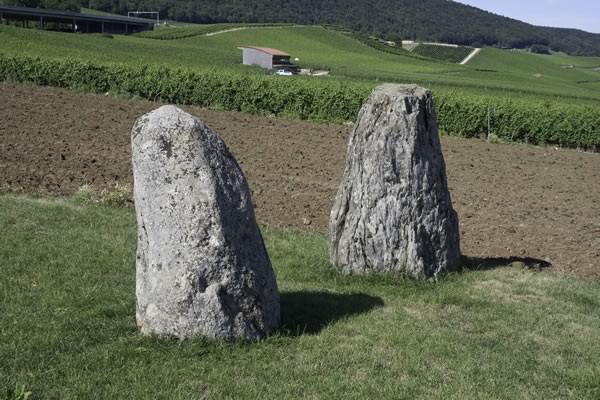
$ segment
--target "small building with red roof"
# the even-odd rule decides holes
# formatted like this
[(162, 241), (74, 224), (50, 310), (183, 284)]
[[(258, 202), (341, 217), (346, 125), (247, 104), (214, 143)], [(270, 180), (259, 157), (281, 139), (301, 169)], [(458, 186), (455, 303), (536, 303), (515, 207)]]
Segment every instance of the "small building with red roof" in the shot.
[(244, 46), (239, 46), (243, 53), (243, 65), (257, 65), (266, 69), (281, 70), (281, 69), (295, 73), (299, 72), (299, 67), (290, 63), (290, 55), (280, 50), (266, 47)]

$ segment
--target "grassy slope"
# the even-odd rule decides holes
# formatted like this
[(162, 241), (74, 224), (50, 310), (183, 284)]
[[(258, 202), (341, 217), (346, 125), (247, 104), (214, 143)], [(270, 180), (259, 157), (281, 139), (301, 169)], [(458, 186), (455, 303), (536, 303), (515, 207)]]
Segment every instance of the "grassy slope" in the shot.
[[(5, 36), (8, 45), (1, 50), (8, 53), (27, 54), (63, 58), (67, 54), (73, 57), (105, 62), (148, 63), (197, 68), (210, 67), (225, 67), (229, 69), (248, 70), (241, 63), (241, 52), (237, 47), (242, 44), (267, 45), (279, 46), (297, 56), (302, 57), (307, 66), (314, 66), (327, 64), (340, 69), (340, 74), (344, 74), (344, 64), (355, 64), (354, 73), (371, 78), (376, 77), (379, 72), (388, 72), (397, 70), (400, 65), (410, 72), (442, 72), (453, 66), (429, 62), (424, 62), (407, 57), (401, 57), (379, 52), (345, 36), (316, 27), (305, 28), (272, 28), (252, 29), (226, 33), (208, 37), (202, 36), (166, 41), (151, 40), (130, 36), (115, 35), (112, 39), (96, 35), (78, 35), (9, 28), (1, 28), (0, 35)], [(378, 69), (370, 70), (372, 65), (384, 64)]]
[(235, 48), (240, 45), (269, 46), (279, 48), (300, 59), (302, 66), (318, 68), (330, 68), (334, 74), (352, 77), (369, 79), (380, 78), (401, 79), (405, 77), (421, 77), (453, 71), (462, 69), (451, 64), (433, 62), (381, 52), (365, 45), (344, 35), (317, 27), (297, 27), (280, 29), (243, 30), (209, 37), (197, 37), (184, 40), (195, 43), (199, 46), (208, 46), (212, 48)]
[[(600, 100), (595, 84), (574, 84), (581, 79), (593, 80), (600, 76), (600, 72), (589, 69), (584, 72), (561, 69), (559, 64), (544, 63), (526, 54), (501, 52), (497, 50), (486, 50), (473, 61), (473, 66), (461, 66), (416, 59), (381, 52), (343, 35), (317, 27), (259, 28), (226, 33), (208, 37), (199, 36), (175, 40), (161, 41), (134, 37), (116, 36), (112, 39), (102, 37), (98, 35), (78, 35), (35, 31), (0, 27), (0, 38), (5, 43), (0, 50), (9, 53), (37, 55), (64, 59), (66, 53), (71, 57), (96, 61), (145, 64), (158, 64), (199, 69), (204, 68), (223, 68), (240, 71), (265, 72), (258, 69), (249, 69), (240, 65), (241, 56), (237, 46), (244, 44), (275, 47), (280, 48), (299, 58), (302, 66), (331, 69), (333, 74), (363, 81), (377, 80), (415, 82), (437, 89), (457, 89), (478, 94), (497, 94), (513, 96), (520, 92), (559, 98), (570, 101), (581, 96), (593, 102)], [(571, 60), (593, 66), (596, 59), (566, 57)], [(533, 75), (541, 70), (544, 77), (536, 79)], [(512, 68), (503, 68), (507, 62)]]
[(0, 197), (0, 378), (0, 397), (17, 387), (33, 393), (33, 398), (91, 399), (106, 398), (235, 398), (322, 399), (474, 398), (535, 399), (558, 398), (597, 399), (600, 395), (600, 346), (599, 283), (585, 282), (513, 268), (454, 274), (437, 283), (421, 283), (399, 278), (363, 278), (338, 276), (327, 261), (326, 241), (322, 235), (263, 229), (280, 287), (285, 328), (273, 337), (254, 345), (212, 343), (200, 340), (181, 343), (137, 336), (134, 317), (135, 221), (132, 210), (77, 204), (72, 201), (4, 195)]
[[(592, 92), (581, 82), (600, 82), (600, 72), (592, 68), (600, 66), (600, 58), (590, 57), (576, 57), (557, 55), (540, 55), (521, 52), (515, 52), (488, 48), (483, 50), (468, 64), (474, 67), (484, 69), (494, 69), (507, 80), (526, 83), (530, 87), (551, 87), (561, 91), (571, 91), (574, 93), (589, 94)], [(561, 65), (574, 65), (576, 68), (562, 68)]]
[[(509, 71), (491, 66), (469, 66), (465, 67), (448, 63), (428, 61), (381, 52), (342, 35), (319, 28), (307, 27), (299, 28), (245, 30), (209, 37), (182, 38), (182, 42), (196, 43), (198, 47), (208, 46), (212, 48), (227, 49), (235, 48), (241, 44), (277, 47), (299, 58), (302, 65), (331, 68), (335, 74), (361, 79), (397, 80), (422, 83), (434, 87), (457, 87), (469, 90), (486, 88), (507, 89), (522, 91), (531, 90), (539, 93), (572, 96), (587, 96), (600, 100), (600, 93), (580, 87), (573, 87), (574, 82), (583, 78), (579, 74), (575, 75), (564, 69), (560, 68), (560, 64), (552, 65), (554, 69), (551, 80), (535, 81), (526, 68), (534, 68), (536, 63), (528, 59), (529, 54), (520, 53), (515, 55), (524, 58), (515, 60), (515, 67)], [(589, 62), (586, 58), (568, 57), (583, 64)], [(600, 80), (600, 72), (588, 70), (585, 72), (595, 74)], [(512, 73), (521, 69), (521, 65), (525, 66), (523, 73)], [(504, 53), (510, 56), (516, 53), (500, 52), (500, 59)], [(482, 69), (493, 70), (494, 72), (480, 70)], [(485, 53), (482, 58), (487, 57)]]
[(0, 38), (5, 39), (8, 46), (0, 48), (1, 51), (11, 54), (36, 55), (58, 59), (63, 59), (67, 57), (99, 62), (127, 63), (134, 64), (160, 64), (174, 67), (207, 68), (231, 64), (232, 69), (242, 69), (238, 59), (233, 63), (234, 56), (226, 52), (208, 51), (176, 42), (154, 41), (129, 36), (115, 35), (113, 39), (93, 34), (88, 35), (51, 32), (44, 32), (14, 28), (0, 28)]

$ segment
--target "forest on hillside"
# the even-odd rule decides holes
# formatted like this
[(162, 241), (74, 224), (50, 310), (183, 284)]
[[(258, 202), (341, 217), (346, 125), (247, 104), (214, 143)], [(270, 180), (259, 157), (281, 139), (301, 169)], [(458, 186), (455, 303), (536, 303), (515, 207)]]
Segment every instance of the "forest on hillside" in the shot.
[[(489, 46), (524, 49), (532, 47), (543, 52), (544, 47), (574, 55), (600, 56), (600, 35), (573, 29), (538, 27), (449, 0), (373, 0), (366, 2), (362, 0), (83, 0), (79, 5), (104, 11), (123, 14), (129, 11), (159, 11), (162, 19), (201, 23), (242, 22), (252, 23), (285, 22), (304, 24), (334, 24), (359, 32), (367, 32), (391, 40), (418, 40), (437, 41), (478, 47)], [(32, 6), (63, 2), (71, 6), (79, 0), (0, 0), (6, 4), (21, 4)]]

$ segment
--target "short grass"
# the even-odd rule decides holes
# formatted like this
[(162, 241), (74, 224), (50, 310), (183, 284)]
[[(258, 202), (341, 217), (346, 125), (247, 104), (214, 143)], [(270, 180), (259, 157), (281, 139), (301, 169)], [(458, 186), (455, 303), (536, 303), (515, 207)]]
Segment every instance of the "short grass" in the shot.
[(551, 398), (598, 399), (600, 395), (600, 285), (517, 268), (502, 268), (449, 275), (437, 283), (415, 281), (398, 277), (350, 277), (338, 275), (328, 262), (325, 236), (264, 227), (263, 231), (281, 292), (284, 327), (272, 337), (257, 344), (230, 344), (201, 340), (183, 341), (141, 337), (136, 330), (134, 314), (135, 222), (133, 210), (96, 205), (83, 205), (72, 200), (1, 195), (0, 206), (0, 398), (14, 398), (30, 391), (31, 398), (90, 399), (412, 399), (546, 399)]

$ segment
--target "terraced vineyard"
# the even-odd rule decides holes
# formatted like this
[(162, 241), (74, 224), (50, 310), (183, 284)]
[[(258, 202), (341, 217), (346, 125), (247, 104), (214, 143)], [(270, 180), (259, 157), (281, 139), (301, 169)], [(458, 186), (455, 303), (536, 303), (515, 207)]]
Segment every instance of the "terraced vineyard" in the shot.
[[(185, 104), (197, 104), (235, 110), (331, 121), (352, 121), (360, 105), (373, 87), (382, 81), (417, 83), (433, 89), (440, 114), (440, 128), (448, 134), (466, 136), (494, 134), (502, 139), (593, 148), (600, 146), (600, 122), (598, 81), (600, 73), (594, 70), (600, 63), (598, 59), (552, 56), (548, 57), (486, 49), (467, 66), (380, 51), (346, 35), (319, 27), (285, 27), (237, 30), (210, 36), (199, 34), (171, 40), (152, 40), (131, 36), (78, 35), (30, 30), (12, 27), (0, 27), (0, 78), (103, 92), (109, 91)], [(275, 47), (290, 53), (303, 68), (326, 69), (332, 73), (328, 78), (304, 77), (285, 78), (269, 76), (267, 70), (241, 65), (240, 45)], [(232, 25), (189, 27), (167, 31), (171, 36), (227, 29)], [(575, 68), (563, 69), (562, 64), (575, 64)]]
[(459, 63), (467, 57), (474, 49), (470, 47), (458, 46), (459, 47), (440, 45), (420, 43), (412, 51), (412, 52), (420, 55), (426, 57), (445, 61), (453, 63)]
[(332, 25), (323, 25), (324, 28), (343, 34), (377, 50), (387, 53), (408, 57), (413, 57), (419, 59), (424, 59), (419, 54), (415, 54), (401, 46), (391, 45), (387, 44), (380, 39), (371, 35), (364, 33), (350, 31), (344, 28)]
[[(96, 35), (76, 35), (54, 32), (43, 32), (10, 27), (0, 27), (1, 53), (58, 59), (72, 58), (92, 62), (113, 63), (135, 65), (157, 65), (198, 70), (215, 69), (260, 74), (265, 74), (264, 70), (241, 66), (240, 45), (253, 45), (279, 48), (299, 58), (301, 67), (330, 70), (332, 76), (372, 85), (378, 81), (390, 81), (418, 83), (436, 90), (458, 90), (485, 96), (496, 95), (515, 97), (544, 96), (549, 101), (600, 101), (600, 93), (592, 88), (577, 87), (576, 82), (593, 80), (588, 74), (600, 75), (589, 68), (584, 75), (580, 70), (568, 71), (555, 64), (546, 67), (554, 69), (556, 76), (551, 79), (534, 79), (533, 74), (524, 74), (519, 63), (523, 63), (526, 69), (539, 64), (543, 67), (545, 58), (538, 57), (531, 61), (531, 55), (520, 53), (508, 56), (521, 57), (525, 60), (514, 60), (515, 66), (506, 63), (492, 50), (480, 53), (467, 67), (400, 54), (390, 54), (368, 46), (349, 36), (319, 27), (289, 27), (241, 30), (210, 36), (196, 33), (232, 28), (231, 24), (224, 25), (194, 26), (157, 31), (152, 35), (165, 36), (189, 36), (172, 40), (153, 40), (132, 36), (116, 36), (112, 39)], [(600, 62), (594, 61), (588, 67), (600, 66)], [(574, 57), (584, 63), (586, 59)], [(493, 56), (489, 63), (485, 60)]]

